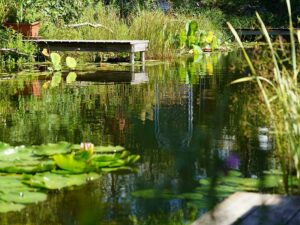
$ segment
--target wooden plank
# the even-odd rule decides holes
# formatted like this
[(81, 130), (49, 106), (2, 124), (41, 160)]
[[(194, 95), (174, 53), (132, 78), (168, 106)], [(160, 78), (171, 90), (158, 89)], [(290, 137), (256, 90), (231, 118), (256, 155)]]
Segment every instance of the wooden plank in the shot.
[(300, 223), (300, 211), (298, 211), (296, 215), (295, 213), (295, 216), (291, 218), (289, 222), (288, 221), (287, 225), (299, 225)]
[(40, 39), (38, 40), (23, 40), (26, 42), (32, 42), (37, 44), (42, 48), (47, 48), (53, 51), (76, 51), (99, 52), (136, 52), (147, 51), (149, 41), (145, 40), (46, 40)]
[(246, 215), (250, 213), (252, 208), (266, 203), (266, 201), (270, 199), (273, 195), (261, 195), (254, 193), (249, 193), (237, 192), (229, 197), (224, 201), (218, 205), (217, 205), (215, 209), (205, 214), (191, 225), (231, 225), (239, 219)]
[[(247, 28), (245, 29), (236, 29), (237, 33), (242, 36), (254, 36), (263, 35), (262, 31), (259, 29), (251, 29)], [(269, 35), (273, 36), (277, 36), (279, 35), (284, 36), (288, 36), (290, 35), (290, 31), (289, 29), (275, 28), (271, 28), (273, 29), (268, 29), (268, 31)], [(297, 28), (295, 28), (295, 31), (300, 30)]]
[(252, 193), (247, 193), (239, 192), (241, 193), (236, 193), (229, 197), (215, 208), (214, 210), (205, 214), (198, 220), (191, 225), (194, 225), (242, 225), (300, 225), (300, 196), (285, 196), (264, 194)]
[(293, 196), (285, 197), (277, 195), (273, 195), (267, 202), (265, 206), (260, 206), (254, 207), (255, 211), (243, 220), (239, 225), (251, 225), (255, 224), (264, 225), (285, 225), (299, 212), (300, 208), (300, 197)]
[(147, 73), (141, 72), (143, 73), (133, 73), (132, 76), (131, 84), (134, 85), (143, 83), (147, 83), (149, 80)]

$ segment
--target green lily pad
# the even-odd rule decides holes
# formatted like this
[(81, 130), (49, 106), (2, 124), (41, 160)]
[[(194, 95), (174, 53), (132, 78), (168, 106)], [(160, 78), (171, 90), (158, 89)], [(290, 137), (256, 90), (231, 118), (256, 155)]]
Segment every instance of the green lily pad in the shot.
[(66, 142), (60, 142), (53, 144), (54, 143), (45, 144), (47, 145), (36, 146), (34, 152), (33, 150), (34, 155), (41, 156), (50, 156), (58, 154), (63, 154), (70, 153), (72, 145), (70, 143)]
[(83, 174), (73, 175), (66, 175), (47, 172), (45, 173), (40, 173), (33, 176), (27, 177), (25, 178), (23, 182), (33, 187), (40, 188), (50, 189), (51, 190), (60, 189), (72, 186), (78, 186), (82, 185), (91, 180), (99, 179), (100, 175), (96, 173)]
[(52, 160), (49, 160), (45, 161), (33, 161), (15, 162), (0, 162), (0, 170), (1, 172), (14, 173), (33, 173), (49, 171), (53, 170), (55, 167), (55, 165), (53, 161)]
[(181, 198), (191, 200), (199, 200), (203, 199), (203, 195), (199, 193), (183, 193), (175, 196), (178, 198)]
[(1, 175), (0, 178), (0, 190), (1, 192), (12, 191), (32, 191), (33, 189), (27, 185), (26, 185), (22, 182), (23, 180), (23, 176), (21, 175)]
[(5, 213), (15, 211), (21, 211), (25, 206), (26, 205), (12, 203), (1, 201), (0, 202), (0, 213)]
[(161, 190), (149, 189), (145, 189), (143, 190), (139, 190), (131, 193), (131, 194), (133, 197), (149, 199), (155, 198), (168, 199), (173, 199), (174, 197), (174, 195), (170, 192), (167, 190)]
[(0, 199), (1, 199), (7, 202), (11, 202), (25, 204), (35, 203), (39, 202), (44, 201), (47, 199), (47, 195), (45, 193), (39, 192), (27, 192), (29, 191), (23, 192), (18, 192), (14, 191), (10, 192), (0, 193)]
[(88, 170), (88, 166), (87, 161), (79, 160), (77, 160), (73, 157), (75, 157), (75, 154), (69, 154), (67, 155), (57, 155), (53, 156), (53, 158), (57, 166), (62, 169), (65, 170), (69, 171), (71, 173), (82, 173), (87, 171)]
[(124, 150), (124, 147), (120, 146), (113, 146), (109, 145), (107, 146), (98, 146), (94, 147), (94, 152), (97, 153), (114, 153), (119, 152)]
[(0, 161), (10, 162), (19, 161), (30, 161), (38, 159), (32, 154), (33, 149), (32, 148), (28, 148), (24, 146), (19, 146), (21, 147), (11, 147), (4, 150), (0, 151)]
[(102, 173), (103, 172), (108, 172), (106, 173), (110, 172), (125, 171), (131, 172), (134, 171), (134, 168), (126, 166), (122, 166), (122, 167), (106, 168), (101, 168)]

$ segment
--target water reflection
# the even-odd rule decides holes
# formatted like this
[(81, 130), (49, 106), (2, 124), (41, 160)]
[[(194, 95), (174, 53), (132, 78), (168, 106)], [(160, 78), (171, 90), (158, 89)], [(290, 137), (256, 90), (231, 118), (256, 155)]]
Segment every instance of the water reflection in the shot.
[(27, 144), (38, 144), (65, 140), (73, 143), (90, 142), (100, 145), (110, 144), (123, 145), (134, 153), (142, 155), (138, 173), (121, 175), (113, 174), (103, 175), (101, 180), (72, 191), (64, 191), (52, 194), (47, 202), (30, 206), (21, 212), (0, 215), (1, 224), (116, 224), (130, 224), (128, 214), (142, 217), (162, 211), (169, 213), (186, 208), (187, 201), (183, 199), (146, 199), (132, 197), (131, 192), (142, 189), (170, 190), (174, 194), (193, 191), (199, 184), (199, 178), (212, 177), (219, 171), (225, 171), (231, 169), (239, 169), (246, 175), (259, 175), (259, 171), (269, 167), (266, 163), (271, 155), (270, 151), (264, 151), (265, 140), (254, 132), (246, 136), (236, 121), (242, 121), (239, 106), (246, 102), (233, 102), (234, 96), (240, 95), (239, 88), (226, 85), (240, 73), (232, 68), (232, 63), (239, 58), (239, 53), (232, 53), (228, 55), (216, 54), (204, 56), (200, 62), (194, 62), (193, 59), (155, 66), (148, 66), (145, 73), (117, 72), (89, 72), (78, 74), (77, 82), (68, 85), (64, 81), (56, 88), (44, 88), (47, 77), (25, 77), (0, 83), (0, 140), (14, 145)]

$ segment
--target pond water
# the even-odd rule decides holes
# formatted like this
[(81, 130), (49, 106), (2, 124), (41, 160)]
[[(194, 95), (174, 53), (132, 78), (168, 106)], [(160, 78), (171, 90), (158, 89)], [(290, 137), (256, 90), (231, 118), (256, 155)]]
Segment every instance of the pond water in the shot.
[[(19, 212), (0, 214), (0, 224), (46, 224), (50, 225), (81, 224), (108, 224), (121, 225), (132, 224), (129, 219), (130, 215), (142, 218), (163, 213), (169, 215), (180, 210), (186, 212), (189, 200), (181, 198), (143, 198), (131, 193), (141, 190), (149, 190), (168, 191), (176, 194), (193, 192), (198, 186), (201, 178), (212, 177), (219, 172), (226, 174), (231, 169), (239, 170), (246, 177), (258, 177), (262, 171), (273, 168), (272, 143), (267, 133), (267, 128), (257, 122), (252, 130), (243, 128), (243, 124), (247, 124), (247, 112), (252, 109), (243, 110), (251, 92), (251, 88), (242, 85), (230, 86), (230, 82), (248, 72), (241, 65), (242, 55), (238, 52), (223, 54), (218, 53), (204, 56), (197, 64), (190, 59), (155, 65), (146, 66), (144, 73), (119, 72), (95, 71), (82, 75), (78, 73), (77, 82), (70, 84), (63, 82), (55, 88), (47, 87), (47, 76), (38, 76), (34, 73), (19, 75), (15, 79), (0, 81), (0, 140), (13, 145), (32, 145), (65, 141), (77, 144), (83, 142), (91, 142), (97, 145), (121, 145), (133, 153), (141, 155), (137, 173), (123, 174), (103, 174), (101, 179), (81, 187), (50, 193), (47, 201), (27, 207)], [(205, 211), (207, 207), (198, 207), (197, 216)]]

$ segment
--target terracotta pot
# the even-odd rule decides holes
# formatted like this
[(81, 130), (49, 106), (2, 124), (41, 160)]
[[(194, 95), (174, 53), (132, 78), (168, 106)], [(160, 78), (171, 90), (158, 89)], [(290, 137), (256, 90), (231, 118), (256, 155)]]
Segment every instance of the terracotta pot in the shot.
[(11, 28), (16, 31), (22, 34), (23, 36), (28, 37), (38, 37), (38, 33), (40, 26), (40, 22), (28, 23), (13, 23), (8, 22), (4, 23), (5, 26)]

